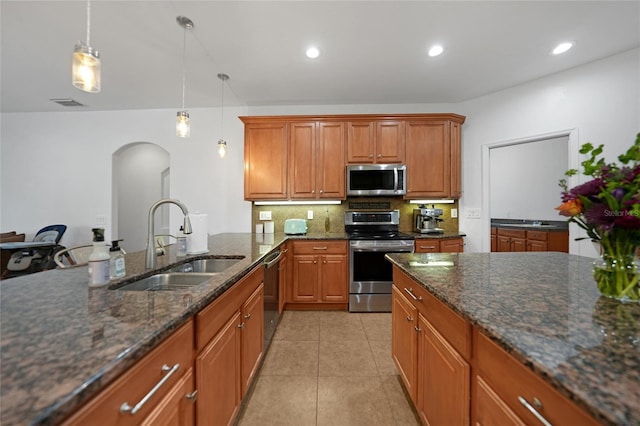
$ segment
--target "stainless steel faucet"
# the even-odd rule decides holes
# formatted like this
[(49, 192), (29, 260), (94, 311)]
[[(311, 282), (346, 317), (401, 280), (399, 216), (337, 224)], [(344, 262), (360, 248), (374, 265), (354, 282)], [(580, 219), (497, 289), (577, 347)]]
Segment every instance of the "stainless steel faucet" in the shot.
[(169, 203), (177, 205), (182, 210), (184, 217), (184, 234), (192, 234), (192, 228), (187, 207), (180, 201), (173, 199), (161, 199), (156, 202), (150, 207), (148, 217), (148, 238), (146, 252), (146, 268), (151, 269), (155, 268), (157, 263), (157, 259), (155, 250), (154, 233), (155, 224), (154, 219), (155, 212), (160, 205)]

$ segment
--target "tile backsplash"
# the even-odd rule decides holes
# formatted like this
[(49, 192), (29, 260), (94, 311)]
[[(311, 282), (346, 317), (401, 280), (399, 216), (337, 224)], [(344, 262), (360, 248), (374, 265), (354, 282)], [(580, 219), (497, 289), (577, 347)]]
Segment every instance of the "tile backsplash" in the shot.
[[(413, 228), (413, 210), (419, 206), (400, 198), (384, 197), (367, 198), (363, 197), (352, 197), (338, 205), (284, 205), (252, 206), (252, 224), (251, 229), (255, 231), (255, 225), (264, 222), (259, 219), (260, 211), (271, 211), (271, 219), (274, 223), (275, 232), (283, 232), (285, 219), (293, 218), (306, 219), (309, 233), (325, 233), (325, 218), (329, 215), (330, 225), (329, 233), (344, 232), (344, 212), (348, 210), (370, 210), (358, 208), (350, 208), (350, 203), (389, 203), (391, 210), (398, 209), (400, 213), (400, 232), (411, 232)], [(451, 209), (459, 209), (457, 200), (452, 204), (436, 203), (434, 207), (443, 209), (442, 221), (440, 227), (449, 232), (458, 232), (458, 218), (451, 218)], [(307, 219), (308, 211), (313, 211), (313, 219)], [(427, 207), (431, 207), (430, 203)]]

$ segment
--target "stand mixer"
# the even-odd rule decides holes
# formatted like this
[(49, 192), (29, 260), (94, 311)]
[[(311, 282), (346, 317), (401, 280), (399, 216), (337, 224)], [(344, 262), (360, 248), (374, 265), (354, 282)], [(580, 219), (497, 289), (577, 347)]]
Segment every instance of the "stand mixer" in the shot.
[(421, 233), (444, 233), (443, 229), (438, 227), (438, 223), (444, 221), (439, 217), (443, 214), (443, 210), (439, 208), (435, 208), (433, 204), (431, 208), (427, 208), (423, 205), (420, 205), (418, 209), (414, 209), (414, 231)]

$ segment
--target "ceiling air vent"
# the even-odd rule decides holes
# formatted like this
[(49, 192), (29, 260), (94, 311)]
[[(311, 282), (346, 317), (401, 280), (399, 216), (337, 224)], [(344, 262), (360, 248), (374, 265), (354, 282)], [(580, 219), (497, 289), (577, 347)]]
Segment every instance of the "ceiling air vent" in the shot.
[(49, 99), (52, 101), (61, 105), (65, 107), (76, 107), (83, 106), (85, 105), (70, 98), (61, 98), (59, 99)]

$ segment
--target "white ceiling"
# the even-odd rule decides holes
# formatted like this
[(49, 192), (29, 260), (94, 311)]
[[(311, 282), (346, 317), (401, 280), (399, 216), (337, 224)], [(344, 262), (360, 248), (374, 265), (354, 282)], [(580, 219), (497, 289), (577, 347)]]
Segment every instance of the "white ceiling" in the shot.
[[(225, 105), (270, 105), (452, 103), (467, 100), (545, 76), (640, 46), (640, 1), (585, 1), (287, 1), (91, 1), (91, 46), (100, 51), (102, 62), (102, 92), (90, 95), (72, 87), (70, 80), (71, 56), (76, 40), (86, 40), (86, 1), (0, 1), (1, 27), (1, 112), (181, 108), (183, 30), (176, 22), (176, 16), (183, 15), (193, 20), (196, 27), (187, 33), (187, 108), (220, 106), (222, 82), (215, 76), (222, 71), (230, 76), (225, 92)], [(560, 57), (548, 53), (559, 41), (574, 40), (574, 48)], [(67, 109), (49, 100), (53, 98), (73, 98), (86, 106)], [(443, 55), (431, 59), (425, 52), (433, 43), (441, 43), (446, 49)], [(323, 51), (319, 59), (308, 60), (303, 53), (313, 43)]]

